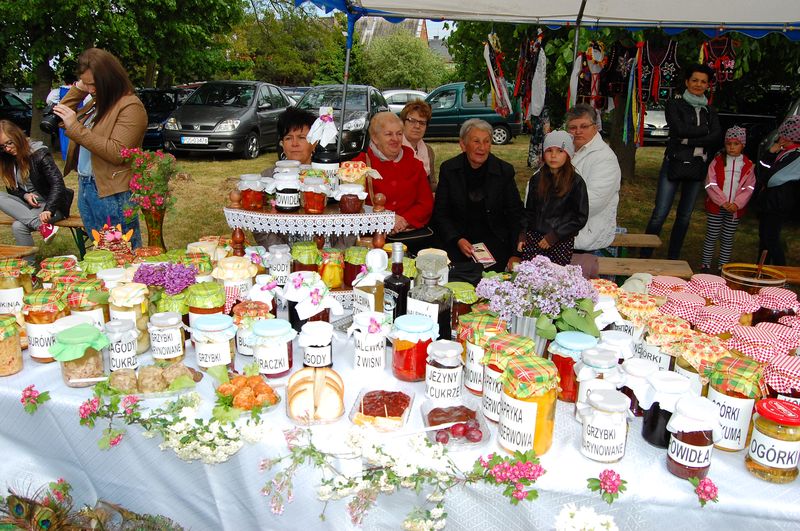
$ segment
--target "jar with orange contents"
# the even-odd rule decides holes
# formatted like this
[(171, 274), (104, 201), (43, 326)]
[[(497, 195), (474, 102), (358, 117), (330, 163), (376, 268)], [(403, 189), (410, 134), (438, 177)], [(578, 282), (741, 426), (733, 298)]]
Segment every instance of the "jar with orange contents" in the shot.
[(262, 211), (264, 204), (264, 188), (259, 174), (241, 174), (238, 187), (241, 193), (241, 206), (243, 210), (258, 211)]
[(779, 354), (778, 347), (778, 338), (770, 332), (762, 328), (748, 327), (738, 325), (731, 329), (731, 336), (726, 345), (732, 356), (752, 359), (761, 364), (766, 364), (774, 357)]
[(56, 340), (51, 326), (55, 321), (70, 314), (64, 293), (53, 290), (35, 290), (24, 297), (24, 304), (22, 311), (25, 321), (25, 326), (28, 338), (28, 352), (33, 360), (42, 363), (49, 363), (55, 361), (48, 349)]
[(760, 308), (753, 314), (753, 325), (763, 322), (777, 322), (781, 317), (795, 315), (800, 304), (796, 294), (788, 289), (775, 287), (765, 287), (760, 289), (757, 298)]
[(483, 394), (483, 384), (484, 368), (482, 363), (489, 340), (498, 334), (505, 332), (499, 317), (486, 313), (478, 313), (472, 312), (460, 316), (458, 321), (457, 334), (458, 340), (462, 342), (464, 353), (465, 374), (464, 385), (469, 392), (479, 396)]
[(571, 331), (557, 333), (555, 339), (550, 344), (548, 348), (549, 357), (556, 367), (560, 378), (560, 389), (558, 393), (558, 399), (567, 402), (573, 403), (577, 401), (578, 385), (576, 373), (574, 369), (576, 363), (581, 360), (581, 352), (597, 345), (597, 339), (586, 333)]
[(767, 396), (795, 403), (800, 405), (800, 356), (777, 356), (770, 361), (764, 369), (763, 374), (763, 379), (766, 384), (766, 388)]
[(392, 371), (394, 376), (400, 380), (407, 381), (421, 381), (425, 379), (427, 360), (427, 351), (428, 345), (439, 337), (439, 331), (438, 324), (428, 317), (419, 315), (404, 315), (397, 318), (394, 322), (389, 336), (392, 341)]
[(321, 264), (319, 267), (319, 273), (324, 283), (331, 289), (338, 289), (343, 286), (344, 274), (344, 258), (341, 250), (333, 248), (326, 248), (321, 251)]
[(779, 354), (787, 354), (791, 356), (796, 355), (797, 350), (800, 346), (800, 328), (792, 328), (781, 323), (765, 322), (756, 324), (755, 328), (767, 331), (773, 334), (777, 339), (776, 349)]
[(331, 190), (322, 177), (305, 177), (300, 185), (301, 199), (301, 204), (306, 214), (320, 214), (324, 213)]
[(0, 377), (14, 375), (23, 369), (23, 361), (20, 342), (19, 328), (15, 315), (3, 314), (0, 317)]
[(534, 450), (537, 456), (545, 455), (552, 443), (555, 418), (556, 397), (559, 383), (558, 371), (550, 360), (534, 356), (525, 356), (510, 358), (501, 378), (503, 386), (500, 409), (498, 433), (498, 442), (501, 448), (510, 453), (517, 451), (523, 452)]
[(730, 338), (730, 332), (733, 327), (740, 324), (740, 315), (737, 311), (721, 306), (707, 306), (698, 310), (694, 325), (695, 330), (719, 337), (721, 339), (726, 340)]
[(740, 314), (739, 323), (744, 326), (752, 326), (753, 314), (759, 309), (760, 305), (755, 296), (741, 290), (733, 290), (727, 287), (720, 287), (713, 296), (712, 300), (715, 305), (726, 307)]
[(77, 259), (67, 256), (45, 258), (41, 263), (41, 268), (36, 276), (42, 283), (43, 289), (51, 289), (54, 287), (53, 278), (68, 273), (77, 271)]
[(529, 357), (535, 350), (535, 343), (532, 339), (504, 332), (491, 337), (486, 343), (485, 354), (482, 363), (484, 369), (483, 378), (482, 410), (486, 418), (493, 422), (499, 422), (500, 406), (503, 385), (501, 377), (505, 370), (509, 361), (520, 348)]
[(763, 366), (752, 359), (735, 357), (722, 357), (715, 365), (709, 377), (708, 398), (718, 407), (719, 421), (722, 427), (722, 438), (714, 444), (716, 448), (726, 451), (738, 451), (747, 447), (752, 429), (751, 419), (755, 404), (766, 392), (766, 383), (762, 380)]

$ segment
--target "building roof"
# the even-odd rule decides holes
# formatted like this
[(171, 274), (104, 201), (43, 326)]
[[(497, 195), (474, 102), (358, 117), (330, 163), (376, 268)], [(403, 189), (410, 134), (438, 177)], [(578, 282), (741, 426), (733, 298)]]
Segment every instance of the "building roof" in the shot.
[(397, 23), (392, 23), (380, 17), (361, 17), (356, 22), (355, 31), (361, 45), (367, 48), (375, 37), (384, 37), (399, 31), (406, 32), (411, 34), (427, 43), (428, 41), (427, 27), (424, 19), (406, 19)]
[(431, 51), (442, 58), (447, 64), (451, 64), (453, 61), (446, 44), (445, 40), (437, 36), (433, 38), (428, 40), (428, 45)]

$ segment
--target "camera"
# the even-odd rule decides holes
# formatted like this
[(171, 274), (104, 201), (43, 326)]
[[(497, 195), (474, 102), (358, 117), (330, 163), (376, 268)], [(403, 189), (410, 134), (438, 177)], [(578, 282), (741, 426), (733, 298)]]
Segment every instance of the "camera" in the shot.
[(58, 133), (59, 125), (61, 122), (61, 118), (54, 113), (53, 109), (56, 103), (50, 103), (43, 110), (40, 126), (41, 131), (49, 135), (53, 135)]

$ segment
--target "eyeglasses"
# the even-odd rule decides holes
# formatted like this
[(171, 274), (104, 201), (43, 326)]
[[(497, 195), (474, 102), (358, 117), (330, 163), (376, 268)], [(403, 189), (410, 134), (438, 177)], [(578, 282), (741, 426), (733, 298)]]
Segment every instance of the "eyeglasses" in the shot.
[(411, 118), (406, 118), (405, 121), (409, 123), (413, 126), (427, 127), (427, 126), (429, 122), (427, 121), (418, 120)]
[(596, 124), (592, 123), (589, 124), (571, 125), (566, 129), (570, 132), (574, 132), (580, 130), (580, 131), (584, 131), (592, 127), (595, 127)]
[(15, 145), (13, 141), (9, 140), (2, 144), (0, 144), (0, 147), (1, 145), (3, 149), (8, 149), (14, 147)]

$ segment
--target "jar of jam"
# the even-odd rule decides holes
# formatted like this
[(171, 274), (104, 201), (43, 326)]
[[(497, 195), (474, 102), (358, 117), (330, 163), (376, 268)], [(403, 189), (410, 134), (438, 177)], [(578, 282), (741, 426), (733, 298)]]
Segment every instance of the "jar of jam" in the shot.
[(96, 280), (100, 280), (102, 282), (104, 289), (109, 290), (125, 282), (126, 280), (126, 269), (114, 267), (116, 268), (102, 269), (96, 273)]
[(684, 292), (676, 292), (668, 295), (666, 301), (659, 309), (663, 314), (676, 316), (688, 322), (693, 323), (696, 318), (697, 313), (701, 308), (705, 306), (705, 299), (695, 294)]
[(726, 307), (712, 305), (700, 309), (697, 314), (694, 328), (698, 331), (718, 337), (721, 339), (726, 340), (730, 338), (730, 332), (733, 327), (740, 324), (740, 315), (738, 312)]
[(438, 340), (429, 344), (427, 348), (428, 357), (425, 373), (425, 382), (426, 396), (432, 400), (455, 400), (461, 398), (461, 393), (463, 374), (463, 367), (462, 356), (463, 348), (460, 343), (449, 340)]
[(277, 244), (269, 246), (267, 265), (267, 272), (272, 276), (279, 286), (283, 286), (291, 271), (292, 261), (291, 251), (289, 246), (285, 244)]
[(584, 349), (581, 353), (581, 360), (575, 363), (573, 369), (576, 375), (576, 379), (578, 383), (577, 398), (577, 404), (582, 405), (586, 403), (587, 393), (586, 385), (590, 380), (603, 379), (615, 384), (621, 382), (622, 376), (619, 367), (617, 355), (611, 351), (594, 348)]
[(457, 329), (458, 339), (463, 343), (465, 372), (464, 383), (467, 390), (474, 394), (479, 396), (483, 394), (483, 375), (484, 371), (483, 362), (488, 341), (497, 334), (503, 333), (505, 329), (498, 317), (490, 314), (473, 312), (460, 316)]
[(731, 355), (724, 342), (716, 336), (712, 336), (705, 334), (699, 334), (686, 337), (680, 345), (679, 355), (676, 359), (675, 372), (684, 376), (690, 380), (690, 393), (697, 395), (707, 396), (709, 376), (717, 361), (723, 357)]
[(78, 315), (83, 315), (89, 318), (98, 329), (102, 330), (105, 323), (110, 320), (109, 303), (108, 304), (109, 293), (103, 289), (102, 281), (97, 279), (86, 279), (77, 281), (72, 284), (67, 299), (71, 314)]
[(327, 205), (328, 197), (330, 193), (330, 189), (325, 183), (323, 178), (319, 177), (305, 177), (300, 187), (301, 193), (301, 204), (306, 214), (323, 214)]
[(342, 306), (330, 295), (327, 287), (316, 272), (304, 271), (298, 271), (290, 274), (283, 292), (283, 298), (287, 301), (289, 321), (293, 328), (299, 332), (303, 324), (308, 321), (329, 321), (330, 309), (332, 306), (336, 314)]
[(363, 203), (367, 196), (363, 185), (359, 184), (341, 183), (339, 187), (336, 197), (339, 202), (339, 209), (341, 214), (357, 214), (363, 212)]
[(210, 255), (204, 252), (187, 252), (183, 259), (182, 264), (196, 268), (196, 283), (208, 282), (213, 281), (213, 277), (210, 276), (213, 269), (212, 263)]
[(718, 409), (715, 404), (706, 398), (697, 396), (683, 396), (676, 403), (675, 411), (667, 424), (667, 429), (670, 433), (670, 437), (666, 461), (668, 471), (681, 479), (688, 479), (694, 477), (701, 479), (707, 476), (710, 466), (714, 442), (721, 437)]
[(694, 274), (691, 278), (686, 287), (686, 291), (700, 296), (704, 298), (707, 306), (713, 304), (713, 300), (714, 296), (719, 289), (727, 286), (724, 278), (720, 276), (708, 274)]
[(719, 421), (722, 427), (722, 438), (714, 444), (716, 448), (726, 451), (738, 451), (746, 448), (749, 440), (750, 434), (748, 430), (753, 428), (750, 422), (754, 410), (755, 402), (761, 398), (766, 390), (766, 384), (762, 380), (763, 366), (752, 359), (733, 357), (723, 357), (715, 365), (710, 375), (710, 385), (708, 391), (708, 397), (718, 408)]
[(770, 361), (763, 370), (763, 379), (766, 384), (767, 393), (770, 398), (775, 398), (789, 402), (800, 404), (800, 356), (777, 356)]
[(622, 373), (622, 377), (620, 391), (630, 399), (630, 411), (637, 417), (643, 417), (644, 411), (639, 404), (639, 397), (643, 398), (649, 385), (647, 378), (651, 374), (658, 371), (658, 366), (654, 361), (638, 358), (632, 358), (627, 360), (621, 365)]
[(731, 329), (731, 336), (726, 345), (733, 357), (745, 357), (754, 360), (759, 363), (765, 364), (778, 354), (777, 347), (779, 340), (774, 334), (762, 328), (748, 327), (738, 325)]
[(129, 369), (134, 370), (139, 367), (137, 354), (138, 336), (138, 331), (131, 321), (126, 321), (113, 320), (106, 323), (104, 328), (105, 334), (109, 341), (109, 345), (104, 349), (104, 356), (111, 372), (124, 369)]
[(175, 312), (165, 312), (152, 315), (148, 326), (150, 338), (151, 352), (154, 359), (175, 362), (183, 361), (185, 357), (185, 336), (183, 326), (182, 316)]
[(282, 292), (276, 278), (269, 274), (256, 275), (254, 284), (247, 296), (248, 300), (263, 303), (267, 307), (269, 312), (273, 317), (277, 317), (278, 300), (277, 298)]
[(201, 282), (203, 283), (193, 284), (187, 288), (187, 302), (189, 310), (189, 319), (190, 327), (194, 330), (196, 320), (199, 316), (213, 314), (222, 314), (226, 300), (224, 288), (222, 285), (215, 282)]
[(235, 301), (245, 300), (249, 291), (253, 284), (253, 279), (257, 273), (258, 267), (245, 257), (235, 256), (221, 258), (212, 272), (212, 277), (222, 284), (225, 289), (226, 297), (230, 292), (233, 296)]
[(560, 389), (558, 393), (558, 399), (563, 401), (572, 403), (576, 402), (578, 393), (578, 383), (574, 365), (581, 360), (581, 351), (597, 346), (597, 339), (588, 334), (574, 331), (558, 332), (555, 338), (548, 347), (549, 357), (558, 370), (560, 381)]
[(66, 256), (58, 256), (44, 259), (41, 263), (41, 269), (36, 275), (42, 284), (43, 289), (52, 289), (54, 286), (52, 281), (53, 277), (59, 276), (68, 273), (77, 271), (77, 261), (74, 257)]
[(800, 453), (800, 405), (770, 398), (759, 401), (756, 405), (756, 412), (754, 416), (752, 437), (745, 460), (747, 470), (760, 479), (774, 483), (791, 483), (798, 477), (798, 457)]
[(282, 319), (270, 319), (255, 322), (253, 326), (253, 350), (255, 359), (259, 367), (259, 372), (268, 378), (278, 378), (288, 375), (293, 365), (293, 358), (292, 341), (298, 333), (292, 328), (289, 322)]
[(444, 286), (453, 292), (453, 299), (451, 313), (451, 327), (452, 339), (456, 339), (460, 316), (471, 312), (471, 307), (477, 300), (477, 296), (475, 290), (475, 286), (466, 282), (449, 282)]
[(685, 292), (687, 287), (688, 282), (678, 277), (663, 275), (654, 275), (651, 279), (648, 289), (648, 294), (656, 298), (659, 305), (664, 304), (670, 294), (680, 292)]
[(712, 300), (715, 305), (726, 307), (740, 314), (739, 323), (744, 326), (752, 326), (753, 314), (759, 309), (760, 305), (756, 297), (745, 291), (739, 290), (735, 290), (725, 287), (720, 287), (713, 296)]
[(798, 347), (800, 347), (800, 328), (792, 328), (781, 323), (761, 322), (756, 325), (755, 328), (767, 331), (774, 335), (778, 339), (775, 348), (779, 356), (785, 354), (792, 356), (796, 355)]
[(657, 303), (655, 297), (648, 295), (620, 290), (617, 299), (617, 308), (620, 314), (625, 320), (614, 325), (614, 329), (627, 333), (633, 337), (635, 343), (639, 341), (644, 330), (646, 324), (650, 317), (658, 313)]
[(238, 187), (241, 193), (241, 208), (245, 210), (256, 211), (262, 211), (264, 206), (264, 190), (260, 174), (241, 174)]
[(622, 363), (626, 360), (631, 359), (634, 355), (634, 343), (633, 339), (630, 335), (620, 331), (614, 330), (603, 330), (600, 334), (600, 341), (597, 345), (598, 348), (614, 351), (618, 354), (619, 363)]
[(114, 287), (109, 293), (109, 311), (110, 319), (133, 321), (138, 332), (138, 340), (137, 353), (141, 354), (149, 350), (150, 344), (148, 329), (149, 315), (149, 308), (148, 289), (146, 285), (139, 283), (131, 283)]
[(544, 455), (550, 448), (553, 436), (557, 390), (559, 380), (557, 368), (550, 360), (535, 356), (511, 357), (501, 378), (503, 386), (500, 409), (498, 435), (498, 445), (509, 453), (534, 450), (537, 456)]
[(62, 274), (51, 277), (52, 288), (64, 292), (70, 292), (72, 288), (72, 285), (79, 281), (84, 279), (79, 271), (75, 270), (76, 271)]
[(493, 336), (486, 341), (485, 354), (481, 362), (484, 366), (483, 381), (482, 410), (486, 418), (494, 422), (499, 422), (500, 409), (503, 385), (501, 377), (505, 371), (508, 363), (513, 358), (535, 356), (536, 343), (533, 339), (524, 336), (502, 332)]
[(690, 382), (687, 378), (671, 371), (656, 371), (647, 376), (648, 385), (643, 397), (639, 397), (639, 404), (644, 411), (642, 429), (642, 438), (653, 446), (666, 449), (669, 445), (670, 435), (667, 426), (675, 409), (677, 401), (689, 391)]
[(321, 251), (321, 264), (319, 267), (319, 274), (325, 284), (331, 289), (338, 289), (343, 286), (344, 276), (344, 260), (342, 251), (331, 248), (326, 248)]
[(234, 341), (237, 329), (230, 316), (222, 314), (205, 314), (197, 317), (192, 328), (192, 339), (195, 345), (195, 349), (197, 365), (203, 370), (216, 366), (228, 366), (233, 369)]
[(235, 305), (232, 310), (233, 322), (237, 326), (236, 341), (236, 350), (240, 355), (252, 356), (253, 354), (251, 337), (253, 324), (258, 321), (275, 317), (270, 312), (270, 308), (266, 303), (252, 300), (241, 302)]
[(274, 176), (275, 180), (275, 208), (278, 212), (289, 213), (298, 211), (300, 207), (300, 182), (296, 175), (285, 173), (279, 173)]
[(103, 359), (101, 351), (109, 345), (109, 341), (103, 333), (91, 324), (82, 323), (57, 333), (55, 337), (55, 343), (49, 348), (54, 359), (60, 362), (63, 382), (69, 387), (78, 388), (92, 386), (97, 383), (98, 379), (103, 377), (104, 371)]
[(356, 278), (366, 266), (365, 265), (366, 256), (369, 249), (359, 246), (354, 246), (346, 249), (344, 256), (344, 269), (343, 284), (344, 288), (348, 289), (352, 288), (352, 285)]
[(392, 341), (392, 372), (397, 379), (405, 381), (422, 381), (425, 377), (428, 345), (438, 338), (438, 324), (429, 318), (419, 315), (405, 315), (397, 318), (393, 324), (389, 337)]
[(0, 314), (0, 377), (9, 376), (17, 373), (21, 371), (23, 367), (23, 361), (20, 340), (19, 327), (15, 316), (10, 314)]
[(614, 390), (593, 390), (588, 397), (589, 410), (582, 414), (582, 439), (580, 451), (584, 456), (592, 460), (604, 463), (612, 463), (620, 461), (625, 453), (628, 428), (628, 421), (632, 416), (630, 412), (630, 399), (621, 392)]
[(24, 305), (22, 309), (28, 341), (28, 352), (33, 360), (42, 363), (49, 363), (55, 361), (49, 351), (55, 340), (52, 328), (53, 323), (63, 317), (70, 314), (64, 294), (54, 290), (36, 290), (24, 296)]
[(333, 327), (330, 323), (317, 321), (304, 324), (298, 337), (298, 344), (304, 349), (303, 354), (303, 367), (333, 367), (331, 342), (333, 338)]
[(353, 323), (348, 329), (348, 336), (352, 336), (354, 341), (354, 368), (358, 369), (382, 372), (385, 367), (386, 349), (386, 340), (390, 332), (391, 328), (386, 321), (383, 312), (370, 311), (366, 312), (356, 313), (353, 318)]
[(311, 241), (293, 243), (291, 247), (292, 265), (292, 272), (303, 271), (307, 271), (318, 272), (321, 256), (315, 242)]
[(760, 289), (757, 296), (757, 300), (760, 307), (754, 314), (752, 324), (756, 325), (761, 322), (777, 322), (781, 317), (795, 315), (797, 310), (800, 305), (796, 294), (788, 289), (776, 287), (765, 287)]
[(34, 273), (34, 267), (24, 260), (13, 258), (0, 259), (0, 313), (7, 314), (19, 314), (23, 305), (23, 297), (33, 291), (31, 275)]
[(93, 250), (86, 253), (83, 260), (80, 264), (81, 269), (87, 278), (96, 278), (97, 273), (104, 269), (108, 269), (117, 268), (118, 263), (111, 251), (102, 249), (100, 250)]

